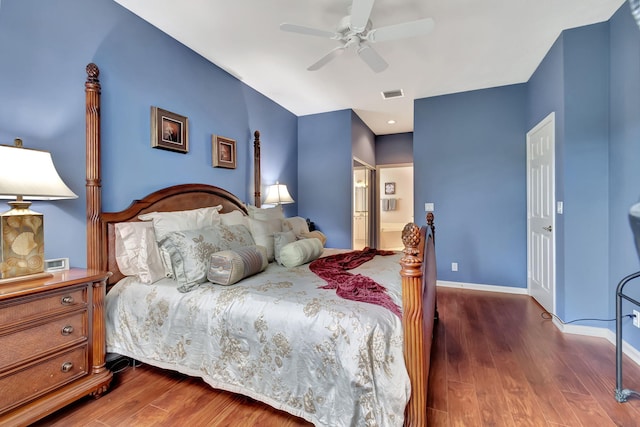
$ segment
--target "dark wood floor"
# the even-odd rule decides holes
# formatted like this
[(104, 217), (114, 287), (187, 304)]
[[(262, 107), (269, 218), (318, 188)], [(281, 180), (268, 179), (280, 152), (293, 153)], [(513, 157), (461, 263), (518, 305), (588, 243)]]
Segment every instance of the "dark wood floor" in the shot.
[[(541, 318), (541, 309), (530, 297), (524, 296), (444, 288), (437, 290), (440, 319), (436, 332), (432, 358), (428, 408), (429, 426), (586, 426), (640, 426), (640, 399), (632, 398), (626, 403), (619, 403), (614, 399), (615, 379), (615, 349), (606, 339), (563, 334), (549, 321)], [(145, 366), (127, 369), (118, 375), (110, 392), (98, 400), (86, 398), (39, 422), (37, 426), (259, 426), (307, 426), (306, 422), (241, 396), (213, 390), (199, 380)], [(624, 387), (640, 391), (640, 367), (624, 357)]]

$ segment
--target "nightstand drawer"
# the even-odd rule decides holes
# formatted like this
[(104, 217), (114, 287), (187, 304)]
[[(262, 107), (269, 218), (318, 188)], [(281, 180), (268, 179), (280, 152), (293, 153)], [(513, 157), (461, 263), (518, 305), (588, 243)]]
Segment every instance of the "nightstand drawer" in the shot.
[(0, 378), (0, 413), (25, 403), (61, 386), (87, 374), (88, 358), (87, 352), (88, 346), (84, 345), (68, 352), (12, 372)]
[(87, 327), (87, 311), (83, 310), (66, 316), (49, 319), (44, 323), (34, 324), (25, 329), (17, 329), (13, 332), (0, 336), (0, 371), (10, 366), (46, 356), (74, 344), (78, 344), (87, 339), (88, 334)]
[(0, 325), (7, 326), (16, 323), (49, 316), (59, 312), (87, 305), (87, 284), (53, 292), (49, 292), (13, 299), (4, 304), (0, 304)]

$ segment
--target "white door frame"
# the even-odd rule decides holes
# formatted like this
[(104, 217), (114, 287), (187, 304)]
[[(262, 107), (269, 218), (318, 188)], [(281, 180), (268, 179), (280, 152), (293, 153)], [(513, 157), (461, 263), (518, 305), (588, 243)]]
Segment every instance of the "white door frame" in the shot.
[(550, 261), (551, 274), (546, 275), (551, 296), (551, 304), (543, 308), (554, 313), (556, 312), (556, 224), (555, 217), (556, 211), (555, 180), (555, 113), (552, 112), (527, 133), (526, 145), (527, 200), (527, 290), (529, 295), (535, 296), (536, 291), (532, 289), (532, 275), (534, 270), (541, 268), (536, 262), (536, 258), (532, 250), (532, 233), (539, 230), (532, 230), (531, 224), (533, 213), (531, 203), (531, 170), (532, 172), (531, 164), (532, 158), (531, 148), (532, 136), (534, 135), (544, 127), (550, 125), (552, 130), (550, 137), (550, 150), (551, 160), (549, 165), (550, 169), (550, 180), (547, 189), (550, 194), (549, 208), (551, 224), (551, 230), (549, 234), (552, 241), (549, 248), (552, 253)]

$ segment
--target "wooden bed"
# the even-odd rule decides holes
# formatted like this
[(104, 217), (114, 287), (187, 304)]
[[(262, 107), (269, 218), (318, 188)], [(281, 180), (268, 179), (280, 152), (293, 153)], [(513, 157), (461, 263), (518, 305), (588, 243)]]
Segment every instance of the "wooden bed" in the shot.
[[(108, 213), (101, 210), (101, 186), (100, 93), (99, 70), (95, 64), (88, 64), (87, 69), (87, 79), (85, 84), (86, 102), (86, 163), (87, 235), (87, 268), (112, 272), (108, 285), (113, 285), (125, 276), (119, 270), (115, 258), (115, 223), (137, 220), (139, 214), (157, 211), (174, 211), (219, 205), (223, 206), (222, 212), (237, 210), (247, 213), (246, 207), (238, 197), (221, 188), (202, 184), (183, 184), (159, 190), (133, 203), (124, 211)], [(405, 411), (405, 426), (427, 426), (427, 394), (431, 346), (436, 308), (436, 272), (433, 215), (429, 214), (427, 218), (428, 226), (419, 227), (412, 223), (405, 225), (402, 236), (405, 247), (399, 270), (402, 280), (402, 302), (403, 306), (402, 325), (404, 333), (404, 358), (411, 385), (411, 396)], [(254, 137), (255, 205), (260, 207), (260, 134), (256, 131)], [(104, 336), (104, 324), (100, 328)], [(96, 305), (100, 306), (104, 302), (98, 301)]]

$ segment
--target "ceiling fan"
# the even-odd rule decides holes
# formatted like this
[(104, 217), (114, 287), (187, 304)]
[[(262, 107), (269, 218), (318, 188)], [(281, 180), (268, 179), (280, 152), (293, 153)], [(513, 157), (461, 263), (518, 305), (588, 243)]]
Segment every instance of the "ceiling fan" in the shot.
[(335, 31), (330, 31), (299, 25), (287, 23), (282, 23), (279, 28), (284, 31), (338, 40), (340, 44), (306, 69), (310, 71), (318, 70), (349, 48), (355, 48), (360, 58), (376, 73), (384, 71), (389, 65), (370, 44), (424, 35), (434, 28), (434, 19), (428, 18), (377, 28), (372, 28), (370, 16), (375, 0), (353, 0), (350, 9), (350, 14), (340, 20)]

